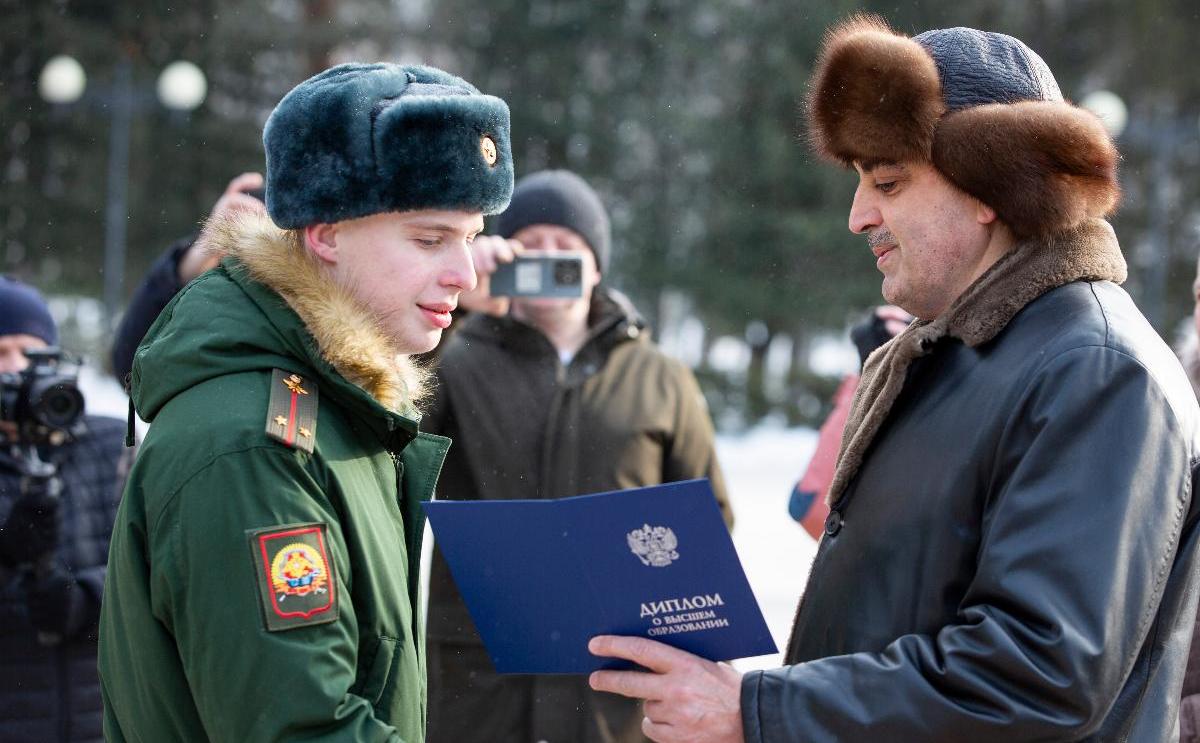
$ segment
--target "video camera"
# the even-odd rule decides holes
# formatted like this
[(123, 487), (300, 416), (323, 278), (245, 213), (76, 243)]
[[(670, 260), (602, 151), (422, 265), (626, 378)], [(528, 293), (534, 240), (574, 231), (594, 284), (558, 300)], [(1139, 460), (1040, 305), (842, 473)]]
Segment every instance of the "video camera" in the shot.
[[(63, 486), (55, 462), (41, 459), (38, 449), (41, 444), (60, 445), (84, 413), (84, 398), (77, 385), (78, 363), (64, 362), (62, 352), (57, 348), (25, 349), (29, 364), (23, 371), (0, 373), (0, 421), (16, 427), (16, 439), (3, 459), (21, 475), (19, 491), (22, 501), (34, 501), (54, 526), (42, 526), (55, 534), (50, 544), (56, 544), (58, 539), (58, 510)], [(32, 571), (35, 576), (46, 576), (53, 568), (56, 551), (53, 547), (19, 568)], [(38, 631), (38, 642), (45, 646), (56, 646), (63, 638), (54, 632)]]
[(25, 350), (30, 365), (21, 372), (0, 373), (0, 420), (16, 425), (19, 441), (25, 443), (58, 443), (62, 433), (69, 431), (84, 413), (84, 398), (78, 387), (78, 364), (64, 360), (62, 352), (54, 347)]

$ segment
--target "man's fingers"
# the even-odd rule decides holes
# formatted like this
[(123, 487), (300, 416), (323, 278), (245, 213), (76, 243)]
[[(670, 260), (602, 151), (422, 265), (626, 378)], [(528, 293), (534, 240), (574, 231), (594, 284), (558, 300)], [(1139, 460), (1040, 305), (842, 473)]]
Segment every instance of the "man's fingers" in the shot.
[(516, 242), (509, 240), (496, 241), (494, 255), (494, 259), (497, 264), (502, 263), (510, 263), (515, 259), (515, 254), (512, 245)]
[(906, 311), (899, 307), (892, 305), (886, 305), (875, 308), (875, 313), (877, 317), (884, 321), (885, 328), (889, 334), (893, 336), (897, 335), (905, 329), (912, 321), (912, 316)]
[(643, 718), (642, 725), (642, 732), (647, 738), (656, 743), (675, 743), (682, 740), (671, 725), (660, 722), (656, 722), (647, 716)]
[(898, 319), (907, 321), (912, 319), (912, 315), (900, 307), (893, 305), (882, 305), (875, 308), (875, 314), (882, 319)]
[(228, 196), (223, 207), (222, 211), (226, 213), (234, 211), (246, 211), (256, 213), (265, 213), (265, 203), (249, 195), (242, 193), (235, 193)]
[(524, 246), (518, 241), (510, 239), (505, 239), (497, 245), (496, 258), (498, 262), (507, 263), (513, 262), (517, 257), (525, 252)]
[(627, 659), (656, 672), (665, 673), (681, 665), (691, 662), (696, 656), (656, 641), (637, 637), (602, 635), (591, 639), (588, 646), (590, 652), (594, 655)]
[(660, 699), (663, 681), (661, 676), (657, 674), (635, 671), (596, 671), (591, 674), (589, 681), (590, 686), (595, 690), (609, 692), (636, 699)]
[(262, 188), (264, 184), (264, 179), (263, 175), (257, 172), (247, 172), (239, 175), (230, 181), (225, 190), (225, 194), (244, 191), (248, 189)]
[(473, 255), (474, 266), (477, 276), (481, 281), (495, 272), (496, 264), (493, 258), (487, 253), (482, 252)]
[(492, 236), (477, 236), (471, 245), (470, 250), (475, 270), (481, 279), (493, 273), (496, 269), (497, 245), (503, 243), (502, 239)]

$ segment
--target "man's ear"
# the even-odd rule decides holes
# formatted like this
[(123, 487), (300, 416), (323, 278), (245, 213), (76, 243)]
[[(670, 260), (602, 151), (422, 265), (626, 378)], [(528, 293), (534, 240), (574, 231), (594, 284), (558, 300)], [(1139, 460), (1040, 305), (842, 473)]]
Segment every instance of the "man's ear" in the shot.
[(303, 232), (307, 249), (320, 259), (324, 264), (336, 264), (339, 260), (339, 254), (337, 242), (337, 225), (328, 223), (318, 223), (305, 226)]
[(994, 223), (997, 218), (996, 211), (991, 207), (977, 199), (976, 216), (977, 222), (983, 225), (988, 225)]

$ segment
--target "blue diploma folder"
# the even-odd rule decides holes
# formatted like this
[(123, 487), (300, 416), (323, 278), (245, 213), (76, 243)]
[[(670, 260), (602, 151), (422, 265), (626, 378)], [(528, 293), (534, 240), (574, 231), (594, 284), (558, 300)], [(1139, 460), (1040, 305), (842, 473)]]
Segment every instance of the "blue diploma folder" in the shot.
[(586, 642), (597, 634), (646, 636), (712, 660), (726, 660), (777, 652), (706, 479), (553, 500), (435, 501), (424, 504), (435, 536), (498, 673), (582, 674), (603, 668), (629, 668), (629, 663), (590, 655)]

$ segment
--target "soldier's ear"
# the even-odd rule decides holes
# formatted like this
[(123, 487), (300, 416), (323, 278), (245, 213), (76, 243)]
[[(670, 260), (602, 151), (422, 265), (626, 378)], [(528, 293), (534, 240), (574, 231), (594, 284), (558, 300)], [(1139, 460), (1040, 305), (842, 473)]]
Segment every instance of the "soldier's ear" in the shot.
[(337, 264), (339, 260), (339, 253), (337, 241), (337, 225), (332, 223), (319, 223), (308, 225), (303, 228), (306, 247), (324, 263)]

